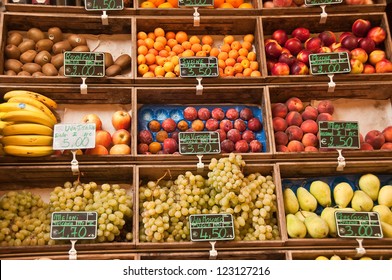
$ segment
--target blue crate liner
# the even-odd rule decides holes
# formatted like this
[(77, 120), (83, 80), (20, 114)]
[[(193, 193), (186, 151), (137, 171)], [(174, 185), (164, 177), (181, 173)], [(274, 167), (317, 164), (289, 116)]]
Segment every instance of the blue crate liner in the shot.
[[(350, 175), (338, 176), (314, 177), (303, 179), (305, 178), (297, 178), (293, 179), (293, 178), (282, 179), (282, 189), (291, 188), (296, 194), (297, 189), (302, 186), (309, 191), (312, 182), (318, 180), (324, 181), (326, 183), (330, 186), (331, 190), (332, 207), (336, 205), (333, 196), (333, 190), (336, 185), (342, 182), (346, 182), (351, 186), (354, 191), (359, 190), (358, 182), (360, 178), (363, 174), (348, 174)], [(381, 187), (385, 185), (392, 185), (392, 174), (374, 174), (380, 179)], [(320, 215), (324, 208), (319, 204), (315, 212)], [(377, 204), (377, 201), (374, 201), (375, 205)]]
[[(185, 120), (183, 114), (184, 109), (190, 106), (194, 107), (198, 110), (201, 108), (206, 108), (211, 111), (215, 108), (219, 107), (226, 113), (227, 109), (234, 108), (240, 112), (243, 108), (248, 108), (252, 110), (253, 116), (258, 118), (263, 125), (263, 129), (258, 132), (254, 132), (256, 140), (258, 140), (262, 145), (262, 152), (266, 152), (266, 142), (265, 125), (263, 121), (261, 109), (259, 106), (233, 105), (224, 105), (220, 106), (208, 105), (188, 105), (184, 106), (176, 105), (160, 105), (150, 104), (141, 106), (138, 111), (138, 131), (148, 129), (148, 125), (150, 121), (155, 120), (159, 121), (160, 123), (167, 118), (171, 118), (177, 123), (182, 120), (188, 121), (189, 128), (191, 125), (192, 121)], [(153, 140), (156, 140), (156, 132), (151, 132), (153, 136)], [(247, 121), (244, 121), (246, 124), (247, 126)], [(177, 128), (176, 131), (180, 131)], [(172, 135), (169, 133), (169, 137)], [(205, 124), (205, 121), (202, 122)], [(226, 117), (223, 119), (227, 119)], [(207, 131), (206, 129), (203, 131)]]

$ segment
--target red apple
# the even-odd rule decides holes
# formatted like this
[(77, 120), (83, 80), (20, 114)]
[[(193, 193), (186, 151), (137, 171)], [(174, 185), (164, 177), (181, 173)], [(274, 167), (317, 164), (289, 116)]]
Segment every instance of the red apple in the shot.
[(230, 140), (228, 139), (224, 139), (226, 140), (221, 141), (221, 152), (224, 153), (228, 153), (233, 152), (235, 148), (235, 144)]
[(115, 112), (114, 113), (112, 116), (112, 123), (113, 127), (117, 130), (122, 129), (129, 129), (131, 124), (131, 117), (127, 111), (123, 110), (119, 110)]
[(109, 132), (105, 130), (97, 130), (96, 132), (95, 141), (95, 145), (101, 145), (109, 149), (110, 146), (112, 142), (112, 138)]
[(265, 46), (265, 50), (267, 57), (272, 58), (279, 58), (282, 52), (282, 47), (275, 41), (270, 41), (272, 42), (268, 42)]
[(98, 115), (94, 114), (95, 113), (91, 113), (83, 116), (82, 121), (84, 123), (94, 123), (96, 126), (96, 130), (101, 130), (102, 128), (102, 122)]
[(131, 153), (131, 148), (126, 144), (117, 144), (113, 146), (112, 146), (110, 150), (109, 149), (109, 154), (112, 155), (126, 155)]
[(114, 132), (111, 137), (114, 145), (117, 144), (125, 144), (129, 145), (131, 140), (131, 135), (129, 131), (125, 129), (119, 129)]
[(213, 118), (219, 121), (224, 119), (225, 115), (224, 111), (221, 108), (217, 107), (219, 108), (214, 108), (211, 113), (212, 118)]
[(305, 49), (306, 49), (312, 52), (317, 52), (317, 50), (319, 50), (322, 45), (321, 40), (319, 37), (312, 37), (305, 41), (304, 45)]
[(307, 75), (309, 74), (309, 70), (308, 66), (304, 63), (300, 61), (296, 61), (290, 68), (290, 73), (293, 75)]
[(309, 29), (302, 27), (300, 27), (293, 30), (291, 35), (296, 38), (300, 40), (301, 42), (305, 42), (310, 36), (310, 32)]
[(358, 45), (358, 40), (356, 36), (352, 35), (346, 35), (341, 41), (341, 43), (342, 47), (343, 47), (351, 51), (351, 50), (355, 49)]
[(365, 63), (368, 59), (368, 55), (364, 49), (360, 48), (356, 48), (351, 51), (351, 58), (353, 59), (357, 59), (363, 63)]
[(300, 51), (297, 55), (297, 60), (302, 62), (305, 63), (308, 67), (309, 65), (309, 55), (312, 53), (308, 50), (304, 49)]
[(275, 76), (279, 76), (288, 75), (290, 74), (290, 68), (286, 63), (278, 62), (274, 64), (271, 70), (271, 74)]
[(282, 46), (284, 45), (288, 38), (287, 34), (284, 30), (280, 29), (276, 30), (275, 30), (272, 35), (271, 38), (275, 40)]
[(289, 50), (292, 55), (296, 56), (303, 48), (301, 41), (297, 38), (289, 38), (285, 43), (284, 47)]
[(375, 66), (377, 63), (378, 62), (384, 59), (386, 59), (386, 53), (384, 51), (380, 50), (375, 50), (369, 54), (368, 61), (371, 65)]
[(358, 47), (359, 47), (366, 51), (367, 54), (369, 54), (373, 51), (374, 51), (376, 46), (374, 41), (371, 39), (366, 37), (364, 38), (360, 38), (358, 45)]
[(244, 107), (246, 108), (241, 109), (240, 114), (240, 118), (245, 121), (247, 121), (252, 118), (254, 117), (253, 112), (250, 108)]
[(336, 38), (335, 34), (331, 31), (322, 31), (318, 36), (321, 40), (323, 45), (325, 46), (329, 46), (336, 42)]
[(355, 36), (360, 37), (365, 37), (370, 29), (371, 29), (371, 23), (369, 20), (361, 19), (357, 19), (352, 25), (352, 32)]
[(248, 129), (255, 132), (261, 131), (263, 128), (263, 126), (261, 122), (257, 117), (255, 117), (251, 118), (248, 122)]
[(137, 150), (138, 154), (145, 154), (149, 151), (149, 147), (148, 144), (144, 143), (140, 143), (139, 145), (138, 143)]
[(386, 59), (382, 59), (382, 60), (376, 63), (375, 67), (376, 73), (392, 73), (392, 62)]
[(376, 44), (377, 45), (381, 43), (385, 40), (386, 36), (386, 32), (385, 29), (379, 26), (371, 28), (367, 34), (367, 37), (373, 40)]

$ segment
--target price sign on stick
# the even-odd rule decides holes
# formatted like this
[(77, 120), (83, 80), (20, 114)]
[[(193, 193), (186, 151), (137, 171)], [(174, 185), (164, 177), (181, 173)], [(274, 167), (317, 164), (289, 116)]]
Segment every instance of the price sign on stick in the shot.
[(336, 53), (328, 53), (310, 54), (309, 57), (310, 70), (311, 74), (316, 75), (330, 74), (343, 73), (349, 73), (351, 70), (351, 66), (348, 53), (346, 52), (340, 52)]
[(105, 11), (112, 10), (120, 10), (124, 9), (124, 1), (122, 0), (85, 0), (85, 9), (88, 10), (107, 10)]
[(235, 236), (234, 231), (233, 215), (226, 213), (220, 214), (197, 214), (189, 216), (190, 229), (191, 241), (200, 241), (233, 240)]
[(320, 134), (319, 144), (320, 148), (327, 148), (350, 149), (360, 149), (359, 131), (358, 122), (329, 121), (319, 121), (319, 136)]
[(219, 75), (218, 65), (218, 61), (216, 57), (183, 57), (179, 59), (180, 67), (180, 77), (218, 77)]
[(340, 211), (336, 211), (335, 216), (337, 228), (337, 232), (339, 237), (357, 238), (382, 238), (383, 236), (381, 225), (379, 218), (379, 214), (376, 212), (356, 212)]
[(220, 153), (221, 149), (220, 148), (220, 140), (219, 133), (214, 131), (210, 131), (206, 132), (179, 132), (179, 150), (180, 154), (215, 154)]
[(97, 212), (52, 212), (51, 222), (50, 235), (51, 239), (69, 239), (73, 240), (80, 239), (95, 239), (97, 235)]
[(305, 0), (305, 5), (308, 6), (315, 6), (326, 5), (335, 4), (339, 4), (343, 2), (343, 0)]
[(100, 52), (64, 52), (64, 75), (70, 77), (105, 77), (105, 71), (104, 54)]
[(95, 146), (95, 141), (96, 125), (93, 123), (85, 123), (81, 124), (57, 124), (54, 126), (53, 143), (53, 150), (72, 150), (94, 148)]
[(179, 0), (178, 2), (178, 6), (198, 7), (205, 6), (213, 6), (214, 4), (214, 0)]

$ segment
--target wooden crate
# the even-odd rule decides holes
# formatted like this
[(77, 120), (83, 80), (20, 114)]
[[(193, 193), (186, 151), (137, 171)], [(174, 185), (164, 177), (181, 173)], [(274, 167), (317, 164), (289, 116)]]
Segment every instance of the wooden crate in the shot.
[[(336, 182), (340, 182), (345, 180), (357, 186), (356, 181), (354, 182), (359, 175), (370, 173), (379, 176), (383, 176), (381, 182), (382, 186), (384, 181), (388, 182), (392, 172), (392, 161), (388, 160), (378, 160), (376, 161), (359, 161), (347, 162), (343, 171), (336, 171), (337, 162), (319, 162), (315, 163), (311, 162), (295, 163), (277, 163), (282, 181), (282, 188), (286, 187), (291, 183), (294, 189), (294, 183), (313, 179), (317, 180), (319, 179), (327, 182), (327, 179), (331, 180), (337, 176)], [(309, 248), (314, 248), (324, 246), (330, 247), (335, 246), (340, 249), (349, 248), (354, 248), (359, 247), (356, 239), (343, 238), (335, 237), (337, 238), (329, 237), (320, 239), (310, 238), (288, 238), (284, 246), (298, 246), (302, 249)], [(366, 248), (369, 246), (381, 248), (392, 247), (392, 238), (375, 239), (363, 238), (362, 246)], [(286, 221), (285, 217), (284, 228), (287, 232)], [(322, 210), (321, 205), (316, 211)], [(344, 177), (348, 175), (348, 179)], [(306, 183), (305, 188), (308, 187)]]
[[(66, 85), (60, 87), (56, 87), (45, 85), (40, 85), (6, 84), (0, 84), (0, 92), (1, 102), (3, 102), (3, 95), (7, 92), (13, 90), (26, 90), (36, 92), (44, 95), (52, 99), (58, 103), (59, 107), (56, 111), (62, 119), (62, 123), (64, 123), (64, 112), (66, 108), (70, 108), (79, 114), (82, 114), (85, 105), (91, 113), (94, 107), (104, 109), (104, 111), (97, 110), (96, 114), (101, 116), (103, 124), (103, 129), (110, 131), (113, 130), (111, 120), (108, 116), (111, 111), (115, 112), (116, 108), (132, 108), (132, 93), (133, 89), (131, 87), (103, 86), (88, 85), (87, 94), (81, 94), (79, 85)], [(66, 163), (72, 161), (72, 155), (61, 155), (55, 154), (50, 156), (36, 158), (5, 156), (0, 156), (0, 165), (20, 164), (21, 165), (34, 163), (40, 165), (50, 162), (55, 163)], [(77, 160), (81, 162), (94, 164), (99, 162), (108, 163), (130, 161), (134, 158), (134, 154), (128, 155), (102, 155), (98, 156), (90, 155), (78, 155)], [(136, 116), (132, 110), (132, 119), (136, 122)], [(79, 120), (75, 118), (75, 122), (78, 122)], [(114, 109), (110, 109), (112, 105)], [(131, 150), (133, 144), (131, 142)]]
[[(222, 78), (218, 77), (206, 78), (202, 78), (202, 84), (215, 84), (219, 85), (224, 84), (239, 84), (248, 85), (262, 82), (263, 78), (262, 66), (261, 61), (262, 57), (261, 52), (261, 33), (259, 17), (249, 16), (241, 17), (241, 24), (229, 18), (214, 17), (210, 16), (203, 17), (199, 27), (193, 26), (193, 18), (181, 16), (175, 17), (159, 17), (154, 18), (142, 16), (136, 18), (136, 23), (132, 32), (134, 36), (134, 41), (136, 41), (137, 33), (142, 31), (148, 33), (153, 32), (155, 28), (160, 27), (166, 32), (173, 31), (171, 32), (185, 31), (189, 36), (196, 35), (201, 39), (201, 36), (206, 35), (212, 36), (214, 40), (214, 44), (218, 47), (222, 44), (224, 35), (234, 35), (238, 40), (242, 41), (244, 35), (249, 34), (254, 34), (254, 39), (253, 46), (257, 56), (257, 60), (259, 64), (259, 70), (262, 76), (254, 77), (228, 77)], [(191, 84), (196, 86), (198, 82), (195, 78), (182, 78), (178, 77), (170, 78), (155, 77), (149, 78), (143, 78), (138, 74), (135, 79), (135, 84), (144, 86), (159, 85), (178, 85)], [(133, 62), (133, 73), (137, 73), (137, 64)], [(137, 53), (136, 49), (132, 52)]]
[[(271, 145), (271, 135), (269, 125), (270, 116), (268, 112), (269, 106), (269, 102), (263, 87), (241, 87), (237, 88), (231, 87), (204, 87), (202, 95), (196, 95), (196, 90), (194, 87), (152, 88), (144, 88), (136, 88), (134, 99), (136, 101), (133, 110), (135, 113), (143, 106), (156, 105), (159, 110), (163, 109), (167, 106), (193, 106), (197, 107), (220, 106), (255, 106), (261, 109), (261, 118), (263, 125), (263, 131), (256, 134), (259, 138), (263, 138), (263, 152), (253, 153), (242, 153), (243, 159), (251, 159), (272, 158)], [(156, 160), (163, 161), (194, 161), (198, 159), (195, 155), (151, 154), (153, 155), (139, 154), (135, 144), (133, 153), (138, 161)], [(142, 117), (138, 112), (138, 127), (134, 126), (133, 133), (133, 143), (138, 143), (138, 132), (146, 127), (139, 127), (139, 124), (145, 124)], [(221, 154), (203, 155), (203, 161), (209, 160), (213, 157), (227, 156), (229, 154)], [(168, 113), (171, 110), (167, 109)]]
[[(330, 258), (335, 255), (339, 256), (343, 260), (347, 260), (347, 258), (352, 258), (354, 261), (362, 257), (356, 253), (358, 252), (354, 249), (349, 250), (347, 249), (337, 249), (331, 250), (333, 249), (311, 250), (289, 250), (288, 252), (289, 260), (313, 260), (319, 256), (324, 256)], [(392, 256), (392, 249), (366, 249), (365, 247), (366, 253), (362, 256), (371, 258), (374, 260), (389, 260)]]
[[(292, 15), (282, 16), (261, 16), (263, 35), (262, 49), (263, 53), (263, 59), (266, 59), (264, 40), (271, 38), (272, 33), (277, 29), (281, 29), (285, 30), (287, 34), (291, 34), (294, 29), (301, 26), (309, 29), (312, 36), (324, 31), (329, 30), (339, 35), (343, 32), (351, 31), (351, 27), (355, 20), (362, 18), (370, 21), (373, 26), (380, 26), (386, 30), (386, 39), (379, 47), (384, 50), (388, 59), (392, 60), (392, 49), (391, 36), (386, 13), (363, 13), (353, 14), (335, 14), (328, 16), (328, 21), (324, 24), (319, 24), (319, 15), (296, 15), (294, 18)], [(283, 83), (300, 83), (319, 82), (323, 81), (328, 84), (329, 80), (328, 75), (299, 75), (275, 76), (267, 74), (266, 82), (278, 84)], [(392, 73), (376, 73), (374, 74), (336, 74), (333, 79), (335, 82), (354, 81), (358, 82), (383, 81), (391, 81)], [(267, 63), (263, 61), (263, 73), (267, 73)]]
[[(179, 174), (185, 174), (186, 171), (191, 171), (194, 175), (199, 174), (206, 178), (207, 178), (208, 167), (207, 164), (201, 172), (197, 172), (196, 164), (192, 165), (140, 165), (136, 167), (137, 169), (135, 179), (138, 184), (137, 190), (138, 189), (149, 181), (153, 180), (157, 180), (163, 176), (164, 181), (171, 178), (175, 180)], [(226, 249), (231, 248), (247, 250), (258, 248), (275, 248), (278, 246), (282, 246), (287, 238), (285, 227), (285, 225), (281, 223), (283, 210), (283, 200), (279, 199), (282, 197), (280, 186), (276, 186), (277, 206), (277, 214), (276, 218), (278, 222), (278, 226), (280, 234), (280, 240), (252, 241), (217, 241), (215, 245), (216, 250)], [(136, 248), (146, 250), (163, 249), (168, 249), (177, 250), (181, 248), (185, 248), (189, 251), (212, 248), (210, 242), (194, 242), (190, 241), (174, 242), (144, 242), (140, 240), (141, 228), (141, 215), (140, 210), (136, 223), (138, 226), (136, 236)], [(271, 175), (275, 184), (279, 184), (280, 180), (279, 173), (275, 171), (275, 166), (271, 164), (256, 164), (252, 163), (245, 166), (243, 171), (245, 175), (251, 173), (260, 172), (263, 176)], [(137, 209), (141, 209), (141, 205), (139, 200), (140, 196), (138, 191), (136, 198), (136, 205)]]
[[(73, 175), (70, 165), (58, 165), (37, 166), (32, 165), (23, 167), (16, 165), (0, 166), (0, 187), (1, 185), (0, 197), (12, 189), (18, 191), (23, 190), (30, 191), (35, 194), (39, 194), (45, 202), (49, 202), (50, 192), (57, 186), (63, 186), (66, 181), (74, 182), (78, 179), (78, 175)], [(133, 197), (133, 213), (137, 213), (135, 206), (134, 176), (135, 166), (129, 164), (115, 165), (117, 164), (105, 165), (89, 165), (79, 164), (80, 175), (79, 179), (82, 183), (95, 182), (99, 185), (104, 183), (117, 184), (126, 189)], [(43, 257), (51, 257), (51, 255), (61, 255), (66, 258), (71, 247), (71, 243), (63, 242), (55, 245), (35, 246), (1, 246), (0, 259), (11, 257), (20, 258), (28, 256), (32, 258)], [(98, 251), (102, 258), (110, 258), (108, 254), (114, 254), (112, 258), (117, 258), (115, 253), (129, 253), (135, 246), (135, 236), (132, 241), (126, 242), (83, 243), (77, 242), (75, 247), (79, 254), (86, 259), (91, 258), (98, 258)], [(135, 216), (134, 214), (131, 227), (133, 235), (135, 234)], [(121, 250), (128, 250), (126, 252)]]
[[(328, 85), (319, 83), (304, 85), (272, 85), (267, 87), (271, 104), (285, 101), (294, 96), (298, 97), (306, 105), (312, 100), (321, 100), (328, 99), (333, 101), (342, 98), (347, 98), (347, 103), (350, 107), (350, 99), (365, 99), (388, 102), (392, 101), (392, 95), (390, 90), (392, 83), (382, 82), (378, 83), (370, 82), (368, 83), (337, 83), (334, 92), (328, 92)], [(274, 144), (273, 150), (275, 158), (288, 160), (295, 159), (304, 159), (317, 158), (321, 160), (328, 159), (335, 159), (339, 156), (337, 150), (318, 152), (276, 152), (276, 148), (275, 139), (271, 139)], [(344, 149), (342, 153), (344, 157), (348, 159), (361, 158), (392, 158), (392, 150), (375, 150), (371, 151)], [(356, 119), (345, 121), (359, 121), (363, 116)], [(387, 116), (379, 116), (388, 122)], [(389, 125), (392, 125), (392, 120), (389, 120)], [(362, 133), (364, 138), (367, 131)], [(359, 122), (359, 128), (361, 128), (361, 122)], [(369, 106), (372, 110), (375, 107)], [(274, 130), (271, 127), (271, 132)], [(382, 130), (384, 128), (378, 128)]]
[[(2, 24), (0, 39), (1, 44), (0, 51), (4, 54), (8, 32), (13, 31), (25, 32), (33, 27), (40, 29), (45, 33), (49, 28), (57, 26), (61, 29), (64, 35), (75, 34), (95, 35), (95, 40), (99, 40), (97, 35), (122, 35), (123, 40), (115, 39), (124, 42), (132, 41), (132, 19), (128, 16), (117, 16), (109, 17), (109, 25), (102, 25), (101, 18), (99, 15), (88, 15), (81, 17), (80, 14), (67, 14), (33, 13), (29, 14), (13, 12), (1, 13), (0, 20)], [(37, 78), (29, 76), (10, 76), (4, 75), (4, 68), (5, 58), (3, 54), (0, 60), (0, 77), (3, 83), (17, 83), (68, 84), (82, 84), (82, 79), (78, 77), (50, 76), (44, 76)], [(133, 71), (126, 75), (119, 75), (115, 77), (89, 78), (86, 79), (86, 84), (96, 83), (127, 84), (133, 83)], [(124, 50), (132, 57), (132, 46), (129, 44), (129, 52)], [(121, 54), (112, 54), (114, 59)]]

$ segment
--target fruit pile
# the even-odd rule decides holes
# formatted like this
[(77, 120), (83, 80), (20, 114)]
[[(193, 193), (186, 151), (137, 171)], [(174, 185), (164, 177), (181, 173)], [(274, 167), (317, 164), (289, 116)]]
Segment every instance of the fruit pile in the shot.
[(360, 149), (363, 150), (392, 150), (392, 124), (381, 131), (377, 130), (371, 130), (367, 132), (364, 138), (361, 134), (360, 137)]
[(22, 90), (14, 90), (6, 93), (3, 98), (8, 102), (0, 104), (0, 125), (1, 129), (0, 134), (1, 136), (0, 141), (3, 146), (5, 154), (17, 156), (32, 157), (46, 156), (53, 153), (52, 145), (53, 139), (53, 127), (58, 121), (53, 112), (57, 107), (56, 102), (49, 98), (38, 93)]
[[(4, 50), (5, 58), (4, 67), (5, 71), (5, 75), (31, 76), (35, 77), (46, 76), (53, 76), (64, 75), (64, 71), (63, 67), (64, 61), (64, 56), (63, 52), (67, 51), (80, 52), (90, 52), (90, 48), (87, 46), (87, 42), (85, 36), (74, 34), (65, 35), (59, 27), (51, 27), (45, 32), (37, 28), (30, 28), (24, 37), (21, 32), (15, 31), (9, 33), (7, 39), (7, 44)], [(131, 57), (127, 54), (120, 55), (115, 61), (109, 52), (105, 52), (105, 60), (106, 76), (115, 76), (130, 68), (131, 64)]]
[(231, 35), (227, 35), (223, 38), (223, 42), (220, 47), (216, 47), (213, 38), (209, 35), (198, 36), (194, 35), (189, 36), (185, 31), (171, 32), (158, 27), (152, 32), (147, 33), (142, 31), (138, 32), (137, 37), (137, 50), (138, 76), (145, 77), (162, 77), (171, 78), (180, 76), (179, 67), (179, 58), (184, 57), (199, 56), (203, 57), (210, 56), (218, 57), (219, 75), (221, 77), (261, 76), (256, 54), (253, 48), (254, 34), (246, 34), (241, 41), (236, 39)]
[[(160, 105), (155, 115), (151, 115), (155, 108), (151, 106), (144, 106), (139, 111), (138, 154), (169, 154), (178, 153), (178, 132), (207, 131), (217, 131), (220, 137), (222, 153), (238, 152), (242, 153), (253, 152), (262, 152), (265, 138), (262, 123), (257, 115), (261, 115), (259, 108), (238, 106), (204, 107), (194, 106), (183, 107), (177, 106), (172, 110), (173, 114), (164, 117)], [(145, 122), (145, 114), (148, 118)]]
[[(335, 181), (335, 177), (321, 178), (323, 179), (315, 178), (304, 181), (300, 180), (296, 182), (290, 180), (283, 183), (283, 197), (286, 217), (287, 231), (290, 238), (303, 238), (307, 237), (316, 238), (337, 237), (337, 229), (335, 219), (335, 211), (363, 211), (367, 212), (372, 211), (378, 212), (380, 218), (383, 234), (385, 238), (392, 238), (392, 185), (385, 184), (380, 181), (381, 176), (368, 173), (355, 178), (344, 180)], [(299, 183), (295, 189), (291, 183)], [(358, 180), (357, 186), (353, 183)], [(384, 181), (388, 182), (388, 178)]]
[[(253, 9), (253, 7), (252, 3), (244, 1), (245, 0), (214, 0), (213, 5), (214, 8), (224, 8), (231, 9), (235, 8), (246, 9)], [(178, 0), (148, 0), (140, 3), (140, 8), (178, 8)]]
[(179, 175), (175, 180), (163, 180), (164, 177), (155, 181), (150, 180), (141, 184), (139, 190), (140, 220), (140, 241), (145, 242), (173, 242), (190, 241), (189, 215), (196, 214), (204, 214), (229, 213), (233, 215), (235, 234), (235, 240), (272, 240), (280, 238), (278, 223), (276, 216), (277, 207), (276, 202), (275, 185), (270, 175), (264, 176), (259, 173), (245, 175), (242, 171), (245, 166), (245, 162), (239, 154), (232, 153), (227, 157), (218, 160), (213, 158), (208, 167), (210, 171), (207, 178), (200, 175), (195, 175), (189, 171)]
[[(304, 7), (305, 5), (305, 1), (303, 0), (272, 0), (267, 1), (263, 1), (263, 7), (266, 8), (270, 8), (279, 7), (277, 8), (286, 7)], [(373, 0), (345, 0), (344, 3), (348, 5), (370, 5), (374, 4)]]
[(50, 203), (44, 202), (40, 196), (27, 191), (9, 191), (0, 199), (0, 246), (24, 246), (47, 245), (58, 244), (62, 242), (50, 239), (50, 234), (51, 214), (55, 211), (96, 211), (98, 214), (97, 242), (133, 240), (132, 231), (133, 202), (132, 195), (127, 194), (126, 190), (117, 185), (102, 184), (99, 189), (96, 183), (92, 182), (86, 184), (66, 182), (63, 187), (57, 186), (50, 194)]
[(267, 67), (270, 75), (305, 75), (309, 74), (309, 55), (313, 53), (346, 52), (350, 55), (351, 73), (355, 74), (388, 73), (392, 73), (392, 63), (387, 57), (385, 52), (381, 48), (387, 36), (385, 29), (380, 26), (372, 26), (370, 20), (358, 19), (352, 25), (352, 30), (341, 33), (337, 33), (327, 30), (313, 36), (308, 28), (300, 27), (296, 28), (288, 35), (285, 30), (279, 29), (275, 30), (269, 39), (265, 39), (265, 50), (267, 58)]

